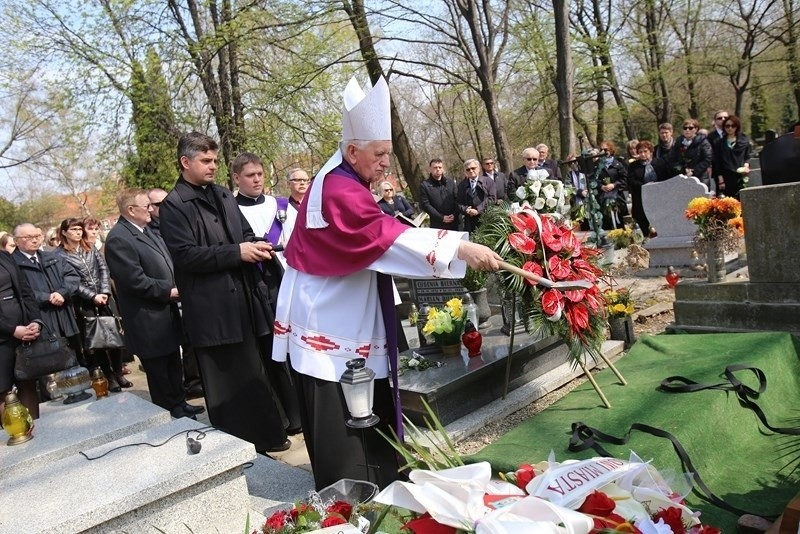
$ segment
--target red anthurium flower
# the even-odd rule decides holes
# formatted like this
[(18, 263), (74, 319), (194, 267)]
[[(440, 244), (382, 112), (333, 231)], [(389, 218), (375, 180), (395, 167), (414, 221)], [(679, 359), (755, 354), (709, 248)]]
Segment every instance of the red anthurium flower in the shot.
[[(564, 292), (565, 296), (569, 301), (574, 302), (581, 302), (585, 297), (585, 290), (581, 289), (577, 289), (573, 290), (568, 290)], [(574, 278), (568, 278), (569, 281)]]
[(578, 511), (583, 513), (605, 517), (610, 515), (616, 507), (616, 502), (603, 492), (595, 491), (588, 495), (578, 510)]
[(517, 232), (509, 234), (508, 240), (510, 245), (516, 250), (525, 254), (533, 254), (536, 247), (536, 242), (532, 239), (523, 233)]
[(594, 312), (600, 311), (604, 305), (604, 300), (600, 291), (598, 287), (595, 285), (585, 290), (584, 291), (585, 302), (590, 309)]
[(418, 518), (405, 523), (401, 530), (405, 530), (415, 534), (456, 534), (457, 530), (453, 527), (440, 524), (427, 513), (426, 513)]
[(519, 469), (515, 472), (516, 484), (519, 488), (525, 490), (525, 489), (529, 482), (535, 478), (535, 474), (533, 466), (529, 464), (522, 464)]
[(528, 212), (523, 211), (510, 216), (511, 222), (518, 231), (531, 235), (537, 233), (538, 227), (534, 218), (533, 215)]
[[(538, 276), (543, 277), (543, 270), (541, 266), (535, 262), (529, 261), (522, 264), (522, 269), (533, 273)], [(526, 278), (525, 280), (524, 280), (526, 284), (533, 286), (537, 285), (536, 283)]]
[(588, 328), (589, 324), (589, 312), (586, 306), (582, 303), (569, 303), (566, 309), (567, 320), (570, 325), (573, 332), (579, 333)]
[(553, 279), (558, 280), (564, 280), (572, 274), (569, 260), (560, 258), (557, 256), (553, 256), (548, 259), (548, 265), (550, 273)]
[(547, 248), (554, 252), (559, 252), (562, 250), (563, 246), (560, 229), (553, 224), (548, 217), (542, 218), (542, 241)]
[(686, 530), (682, 520), (682, 514), (680, 509), (676, 507), (671, 507), (657, 511), (653, 516), (653, 520), (657, 522), (659, 519), (663, 519), (665, 524), (668, 524), (674, 534), (686, 534)]
[(600, 274), (602, 274), (602, 270), (601, 270), (582, 258), (578, 258), (572, 262), (572, 266), (579, 278), (587, 280), (591, 282), (595, 282)]
[(542, 306), (543, 312), (549, 317), (547, 318), (553, 321), (560, 319), (564, 306), (564, 298), (561, 292), (556, 289), (548, 289), (542, 293)]
[(570, 230), (564, 230), (562, 237), (562, 241), (564, 249), (568, 252), (571, 257), (579, 257), (581, 254), (581, 246), (580, 241), (574, 233)]

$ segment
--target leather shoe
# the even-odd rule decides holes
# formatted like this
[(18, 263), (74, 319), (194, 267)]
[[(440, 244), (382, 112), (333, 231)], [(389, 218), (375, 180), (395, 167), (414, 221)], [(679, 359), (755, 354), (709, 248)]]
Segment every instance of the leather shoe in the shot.
[(196, 415), (191, 413), (186, 412), (182, 406), (177, 406), (179, 407), (173, 408), (170, 412), (172, 417), (178, 419), (184, 417), (191, 419), (196, 420)]
[(204, 397), (204, 391), (201, 383), (196, 383), (186, 389), (186, 399), (190, 400)]
[(183, 402), (182, 406), (181, 406), (184, 412), (195, 415), (205, 412), (205, 407), (201, 406), (195, 406), (190, 404), (186, 402)]
[(282, 445), (278, 445), (278, 446), (265, 449), (266, 452), (271, 453), (282, 452), (287, 450), (291, 448), (292, 443), (291, 441), (287, 439)]
[(298, 427), (290, 427), (285, 430), (288, 436), (292, 436), (300, 434), (303, 431), (301, 426), (296, 426)]
[(107, 378), (108, 384), (108, 388), (110, 392), (121, 392), (121, 387), (114, 376), (110, 374)]
[(133, 383), (126, 379), (122, 373), (115, 377), (117, 382), (121, 388), (129, 388), (133, 387)]

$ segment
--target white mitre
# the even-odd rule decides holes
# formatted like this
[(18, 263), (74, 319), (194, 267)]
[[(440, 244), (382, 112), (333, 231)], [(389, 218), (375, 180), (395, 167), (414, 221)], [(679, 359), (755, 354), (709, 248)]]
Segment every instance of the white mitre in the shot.
[[(365, 92), (353, 76), (347, 85), (343, 94), (344, 105), (342, 115), (342, 140), (382, 141), (391, 140), (390, 95), (388, 85), (382, 76), (372, 88), (367, 84)], [(327, 174), (342, 163), (341, 147), (326, 163), (317, 174), (307, 195), (308, 201), (306, 220), (306, 228), (323, 228), (328, 226), (322, 215), (322, 195), (324, 179)]]

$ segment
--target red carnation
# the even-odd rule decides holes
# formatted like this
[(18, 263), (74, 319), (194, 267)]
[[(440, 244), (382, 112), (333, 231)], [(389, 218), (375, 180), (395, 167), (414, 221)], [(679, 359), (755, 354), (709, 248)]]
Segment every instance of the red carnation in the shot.
[(658, 511), (653, 517), (653, 519), (656, 523), (659, 519), (663, 519), (664, 523), (669, 526), (674, 534), (686, 534), (686, 530), (682, 520), (682, 513), (680, 509), (676, 507), (671, 507)]
[[(522, 264), (522, 269), (533, 273), (540, 277), (543, 277), (543, 270), (541, 266), (535, 262), (529, 261)], [(534, 286), (538, 284), (526, 278), (524, 280), (526, 284)]]
[(309, 506), (307, 503), (298, 503), (296, 507), (289, 511), (289, 514), (293, 522), (297, 520), (298, 516), (303, 514), (308, 510)]
[(552, 317), (556, 319), (560, 318), (560, 314), (564, 307), (564, 298), (561, 292), (556, 289), (548, 289), (542, 293), (542, 307), (543, 311), (548, 317)]
[(416, 519), (410, 521), (404, 524), (401, 530), (406, 530), (414, 534), (456, 534), (457, 530), (453, 527), (441, 524), (432, 518), (429, 513), (425, 513), (425, 514)]
[(610, 515), (616, 507), (616, 502), (604, 493), (599, 491), (595, 491), (588, 495), (578, 510), (580, 512), (587, 514), (605, 517)]
[(336, 501), (326, 508), (327, 513), (335, 513), (341, 515), (347, 521), (349, 521), (351, 516), (353, 507), (350, 503), (343, 501)]
[(522, 233), (516, 232), (508, 235), (509, 244), (516, 250), (525, 254), (533, 254), (536, 247), (536, 243), (534, 240)]
[(535, 474), (533, 466), (529, 464), (522, 464), (519, 469), (517, 469), (515, 473), (516, 485), (521, 489), (525, 490), (525, 489), (529, 482), (535, 478)]
[(343, 517), (337, 514), (333, 514), (326, 517), (320, 524), (321, 528), (325, 528), (338, 525), (346, 524), (347, 522)]
[(287, 511), (282, 510), (274, 513), (268, 518), (266, 519), (265, 526), (267, 528), (275, 531), (279, 531), (287, 522), (290, 516)]

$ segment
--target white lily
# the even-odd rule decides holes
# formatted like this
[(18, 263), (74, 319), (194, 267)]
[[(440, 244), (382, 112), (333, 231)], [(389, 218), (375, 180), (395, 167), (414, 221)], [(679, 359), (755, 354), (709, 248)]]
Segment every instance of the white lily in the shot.
[(547, 184), (542, 188), (542, 192), (546, 199), (554, 198), (556, 194), (555, 187), (551, 184)]
[(536, 211), (538, 211), (544, 208), (545, 204), (545, 199), (541, 197), (537, 197), (535, 201), (533, 206)]
[(520, 199), (524, 200), (527, 196), (527, 192), (525, 186), (521, 186), (517, 188), (516, 192), (516, 196)]

